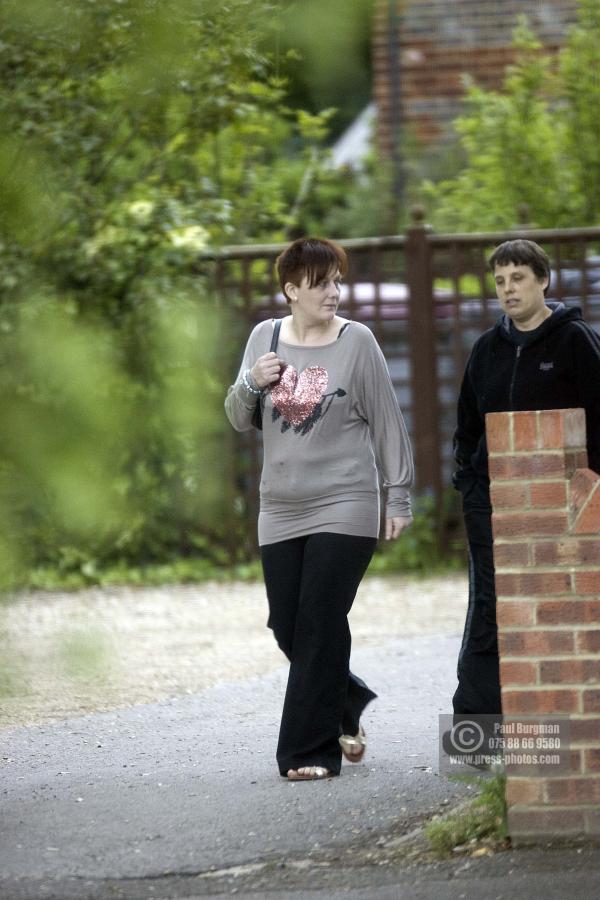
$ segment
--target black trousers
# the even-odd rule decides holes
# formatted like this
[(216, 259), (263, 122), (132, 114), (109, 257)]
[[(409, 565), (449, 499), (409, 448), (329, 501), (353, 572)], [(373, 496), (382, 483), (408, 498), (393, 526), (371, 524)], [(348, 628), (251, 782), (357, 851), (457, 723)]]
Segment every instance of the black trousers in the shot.
[(273, 631), (278, 644), (290, 662), (290, 667), (277, 748), (277, 761), (281, 775), (287, 775), (287, 770), (307, 766), (322, 766), (338, 775), (341, 767), (341, 749), (337, 738), (343, 733), (355, 735), (358, 731), (360, 716), (367, 704), (376, 697), (363, 681), (349, 671), (351, 637), (347, 618), (359, 585), (374, 552), (377, 539), (323, 532), (262, 546), (261, 554), (269, 607), (268, 625)]
[(453, 708), (455, 714), (501, 714), (501, 703), (496, 608), (495, 579), (491, 517), (491, 509), (479, 504), (471, 505), (465, 496), (463, 504), (464, 518), (469, 548), (469, 591), (468, 608), (457, 670), (458, 686), (453, 698)]

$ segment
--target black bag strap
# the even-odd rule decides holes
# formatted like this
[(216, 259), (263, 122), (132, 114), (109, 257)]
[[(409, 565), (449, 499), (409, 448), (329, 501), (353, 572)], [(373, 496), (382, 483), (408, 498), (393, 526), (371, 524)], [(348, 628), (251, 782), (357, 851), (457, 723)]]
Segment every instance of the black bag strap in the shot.
[(275, 352), (277, 348), (282, 322), (282, 318), (275, 321), (270, 349), (270, 352)]

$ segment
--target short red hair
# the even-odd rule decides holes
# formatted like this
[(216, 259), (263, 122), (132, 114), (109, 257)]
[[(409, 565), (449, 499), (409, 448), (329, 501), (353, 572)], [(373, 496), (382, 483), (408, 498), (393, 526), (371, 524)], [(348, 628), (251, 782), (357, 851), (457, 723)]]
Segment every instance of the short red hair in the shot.
[(287, 247), (279, 256), (276, 261), (276, 267), (281, 289), (288, 303), (290, 299), (286, 294), (285, 285), (290, 282), (299, 286), (305, 276), (309, 287), (313, 287), (332, 272), (339, 272), (343, 276), (347, 273), (348, 267), (347, 256), (343, 248), (334, 242), (327, 239), (311, 238), (299, 238)]

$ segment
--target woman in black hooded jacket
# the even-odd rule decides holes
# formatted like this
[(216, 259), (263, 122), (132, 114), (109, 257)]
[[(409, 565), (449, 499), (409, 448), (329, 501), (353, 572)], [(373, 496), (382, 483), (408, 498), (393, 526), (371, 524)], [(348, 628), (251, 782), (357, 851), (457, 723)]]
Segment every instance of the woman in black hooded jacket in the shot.
[(531, 240), (513, 240), (500, 244), (488, 261), (495, 277), (497, 294), (504, 312), (502, 318), (475, 343), (466, 367), (458, 401), (457, 426), (454, 438), (454, 455), (458, 467), (452, 480), (462, 495), (464, 516), (469, 546), (469, 602), (458, 666), (458, 686), (453, 698), (454, 714), (501, 714), (499, 668), (487, 448), (485, 433), (485, 415), (490, 412), (517, 411), (582, 407), (585, 411), (589, 467), (600, 473), (600, 336), (584, 322), (579, 308), (566, 308), (563, 303), (546, 302), (545, 295), (550, 279), (550, 265), (546, 253)]

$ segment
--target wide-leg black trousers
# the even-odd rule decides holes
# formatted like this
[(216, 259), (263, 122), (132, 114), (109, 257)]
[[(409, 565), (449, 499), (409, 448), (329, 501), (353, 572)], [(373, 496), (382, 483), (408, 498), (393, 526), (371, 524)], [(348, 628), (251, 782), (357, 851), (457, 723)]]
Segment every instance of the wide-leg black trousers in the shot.
[(374, 538), (322, 532), (263, 546), (261, 556), (269, 606), (268, 626), (272, 629), (278, 644), (290, 662), (290, 667), (277, 748), (277, 761), (281, 775), (287, 775), (288, 770), (308, 766), (321, 766), (339, 775), (341, 764), (340, 734), (357, 734), (361, 714), (368, 703), (376, 697), (363, 681), (349, 671), (351, 637), (347, 617), (376, 545)]
[(501, 714), (501, 701), (496, 610), (495, 578), (491, 516), (491, 509), (481, 504), (470, 505), (466, 496), (463, 505), (464, 518), (469, 548), (469, 594), (467, 614), (457, 668), (458, 686), (453, 698), (454, 714)]

